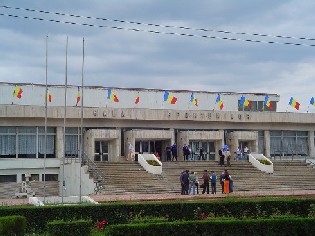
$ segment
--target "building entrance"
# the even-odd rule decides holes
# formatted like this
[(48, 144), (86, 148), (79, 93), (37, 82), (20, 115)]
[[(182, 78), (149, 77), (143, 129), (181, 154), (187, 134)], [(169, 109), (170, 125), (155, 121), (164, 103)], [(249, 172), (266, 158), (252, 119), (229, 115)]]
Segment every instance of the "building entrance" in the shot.
[(145, 153), (152, 154), (159, 153), (160, 157), (162, 154), (162, 141), (160, 140), (147, 140), (143, 141), (136, 141), (135, 144), (135, 152), (140, 154)]
[(101, 141), (95, 141), (94, 157), (94, 161), (108, 161), (108, 141), (103, 140)]
[(195, 140), (197, 141), (193, 141), (189, 142), (189, 144), (192, 150), (190, 157), (193, 160), (215, 160), (215, 147), (214, 142), (209, 142), (201, 141)]

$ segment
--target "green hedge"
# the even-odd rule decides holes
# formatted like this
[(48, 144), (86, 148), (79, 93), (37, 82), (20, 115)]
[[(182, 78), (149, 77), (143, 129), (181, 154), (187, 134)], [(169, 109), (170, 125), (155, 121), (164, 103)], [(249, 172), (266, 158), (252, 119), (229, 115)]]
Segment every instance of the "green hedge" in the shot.
[(0, 217), (0, 235), (4, 235), (8, 236), (12, 235), (21, 236), (19, 235), (23, 236), (26, 228), (26, 218), (22, 216), (7, 216), (3, 217)]
[(63, 235), (72, 236), (87, 236), (91, 235), (92, 223), (91, 221), (86, 220), (66, 221), (61, 221), (55, 220), (57, 221), (48, 222), (47, 225), (47, 229), (48, 235), (53, 236), (65, 236)]
[(307, 217), (310, 213), (311, 205), (315, 203), (315, 198), (301, 198), (249, 199), (244, 199), (226, 198), (228, 199), (216, 200), (182, 201), (170, 202), (152, 202), (130, 203), (110, 203), (94, 205), (47, 206), (41, 207), (25, 206), (21, 207), (0, 207), (0, 215), (4, 216), (15, 215), (25, 216), (27, 219), (27, 232), (30, 233), (44, 231), (46, 226), (47, 222), (55, 220), (66, 220), (89, 219), (96, 223), (104, 219), (111, 225), (128, 223), (134, 215), (139, 215), (141, 211), (142, 216), (167, 217), (170, 221), (179, 220), (195, 220), (199, 218), (203, 215), (207, 217), (224, 217), (247, 218), (254, 218), (275, 216), (284, 215), (291, 215), (303, 217)]
[(229, 235), (234, 235), (277, 236), (297, 235), (310, 236), (315, 235), (315, 218), (277, 217), (279, 218), (259, 219), (246, 219), (242, 220), (238, 219), (214, 219), (203, 221), (189, 221), (143, 224), (116, 225), (108, 226), (105, 230), (105, 235), (116, 236), (127, 236), (142, 235), (159, 236), (163, 235), (182, 236), (206, 236)]

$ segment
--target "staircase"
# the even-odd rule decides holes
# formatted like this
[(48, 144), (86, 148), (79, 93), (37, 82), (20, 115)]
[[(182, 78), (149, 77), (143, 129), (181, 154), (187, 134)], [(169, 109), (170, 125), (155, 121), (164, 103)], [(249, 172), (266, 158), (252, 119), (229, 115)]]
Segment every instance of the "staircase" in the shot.
[(97, 169), (104, 173), (105, 178), (99, 183), (104, 186), (102, 192), (104, 194), (139, 194), (176, 193), (180, 193), (180, 187), (179, 176), (183, 170), (196, 171), (201, 184), (202, 182), (201, 176), (206, 168), (209, 172), (213, 170), (218, 175), (217, 188), (220, 189), (219, 180), (219, 176), (225, 168), (227, 168), (234, 181), (234, 187), (235, 191), (254, 191), (287, 190), (291, 191), (298, 190), (315, 190), (315, 169), (309, 166), (303, 161), (274, 161), (274, 174), (267, 174), (258, 170), (247, 161), (243, 160), (231, 161), (231, 167), (222, 167), (215, 161), (189, 161), (163, 162), (163, 170), (162, 175), (154, 175), (147, 173), (137, 162), (120, 162), (116, 163), (104, 162), (96, 162)]
[(98, 170), (103, 172), (105, 177), (104, 180), (100, 180), (99, 184), (103, 186), (101, 193), (104, 194), (141, 194), (150, 193), (150, 194), (175, 192), (172, 186), (172, 182), (169, 182), (165, 176), (161, 175), (154, 175), (147, 172), (136, 162), (125, 161), (123, 162), (95, 162)]

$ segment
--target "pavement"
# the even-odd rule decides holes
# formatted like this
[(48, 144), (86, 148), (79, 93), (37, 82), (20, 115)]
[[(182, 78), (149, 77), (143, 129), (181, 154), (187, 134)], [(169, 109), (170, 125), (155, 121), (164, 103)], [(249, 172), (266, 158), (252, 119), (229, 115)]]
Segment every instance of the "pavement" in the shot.
[[(231, 197), (259, 198), (260, 197), (281, 197), (285, 196), (290, 197), (308, 197), (315, 198), (315, 190), (283, 190), (279, 191), (271, 190), (267, 190), (263, 191), (243, 191), (226, 194), (219, 193), (215, 194), (209, 194), (183, 195), (174, 193), (158, 194), (139, 194), (129, 193), (117, 195), (103, 195), (101, 194), (88, 196), (97, 202), (130, 202), (153, 201), (157, 201), (185, 200), (193, 200), (204, 199), (213, 200)], [(30, 204), (28, 198), (20, 198), (18, 199), (0, 199), (0, 206), (28, 205)]]

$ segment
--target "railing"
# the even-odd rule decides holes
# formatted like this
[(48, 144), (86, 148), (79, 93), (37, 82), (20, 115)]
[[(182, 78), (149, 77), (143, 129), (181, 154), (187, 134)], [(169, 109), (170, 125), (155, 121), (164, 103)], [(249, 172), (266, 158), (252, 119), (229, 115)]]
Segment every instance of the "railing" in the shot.
[(88, 166), (88, 170), (91, 171), (94, 178), (95, 179), (96, 177), (96, 186), (94, 190), (95, 195), (96, 194), (101, 193), (104, 188), (105, 177), (104, 172), (99, 170), (94, 162), (88, 157), (86, 153), (83, 153), (82, 158), (82, 165), (86, 165)]

